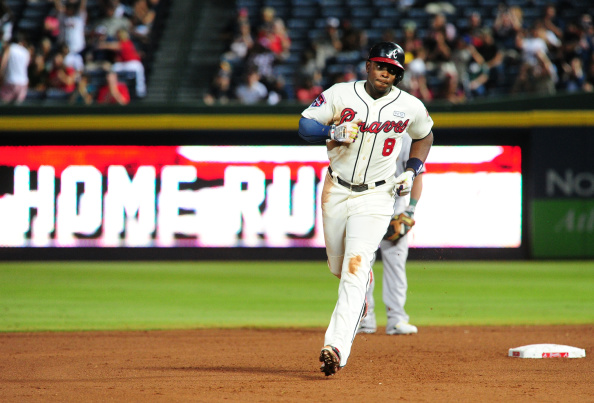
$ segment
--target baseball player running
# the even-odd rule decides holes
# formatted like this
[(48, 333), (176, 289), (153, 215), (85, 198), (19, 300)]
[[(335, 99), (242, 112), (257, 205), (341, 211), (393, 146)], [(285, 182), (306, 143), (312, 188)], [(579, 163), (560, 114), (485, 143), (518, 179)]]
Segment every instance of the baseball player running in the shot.
[[(417, 334), (417, 327), (409, 323), (409, 317), (404, 308), (407, 290), (406, 262), (408, 255), (408, 233), (414, 224), (414, 213), (422, 192), (423, 175), (425, 168), (424, 167), (414, 181), (410, 194), (410, 198), (407, 206), (407, 197), (396, 197), (394, 208), (395, 214), (391, 221), (386, 234), (380, 244), (384, 269), (383, 274), (383, 288), (382, 293), (387, 315), (386, 334), (391, 335)], [(372, 281), (366, 295), (366, 299), (368, 303), (368, 311), (366, 317), (361, 320), (359, 333), (375, 333), (377, 329), (375, 313), (375, 306), (373, 294), (375, 281)], [(409, 156), (410, 147), (412, 140), (410, 136), (406, 135), (402, 137), (403, 145), (397, 160), (396, 177), (404, 172)]]
[[(417, 174), (421, 171), (433, 141), (432, 127), (433, 122), (422, 102), (413, 96), (395, 87), (402, 80), (404, 73), (404, 52), (400, 46), (391, 42), (381, 42), (371, 47), (366, 65), (367, 80), (336, 84), (326, 90), (303, 112), (299, 124), (299, 136), (310, 142), (325, 141), (330, 162), (325, 179), (322, 195), (323, 224), (329, 270), (339, 279), (338, 299), (325, 336), (324, 346), (320, 353), (321, 371), (330, 376), (346, 365), (359, 324), (366, 311), (365, 295), (371, 280), (371, 263), (393, 215), (394, 195), (408, 195)], [(402, 137), (407, 132), (413, 140), (405, 172), (396, 178), (396, 160), (402, 145)]]

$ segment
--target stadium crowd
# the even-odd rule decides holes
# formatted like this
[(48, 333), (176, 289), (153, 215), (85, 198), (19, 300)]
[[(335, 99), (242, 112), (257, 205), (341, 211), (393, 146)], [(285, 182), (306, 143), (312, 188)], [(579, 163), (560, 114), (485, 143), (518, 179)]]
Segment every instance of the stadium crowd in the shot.
[(92, 15), (88, 12), (88, 0), (26, 0), (25, 7), (37, 7), (44, 12), (38, 28), (26, 30), (15, 23), (15, 17), (6, 0), (0, 0), (1, 43), (2, 64), (0, 68), (0, 100), (4, 103), (21, 103), (25, 100), (50, 99), (59, 102), (77, 104), (127, 104), (132, 100), (146, 97), (146, 86), (143, 59), (145, 55), (144, 51), (150, 43), (152, 26), (159, 6), (159, 0), (94, 0), (97, 12)]
[[(572, 19), (563, 19), (558, 16), (556, 3), (542, 5), (539, 17), (528, 21), (523, 18), (523, 9), (518, 6), (509, 6), (502, 2), (497, 6), (495, 18), (486, 25), (480, 12), (470, 12), (464, 24), (455, 24), (449, 20), (453, 7), (449, 2), (426, 3), (424, 7), (429, 24), (426, 29), (418, 29), (413, 20), (405, 21), (401, 27), (386, 28), (378, 40), (394, 41), (402, 46), (406, 55), (406, 75), (400, 87), (426, 102), (441, 100), (454, 103), (506, 94), (551, 94), (557, 92), (594, 91), (594, 28), (592, 22), (594, 7)], [(366, 30), (355, 28), (349, 18), (327, 17), (322, 34), (309, 39), (305, 47), (299, 50), (297, 69), (287, 69), (289, 56), (293, 53), (291, 34), (273, 7), (261, 8), (259, 16), (250, 16), (247, 8), (239, 8), (236, 16), (224, 30), (223, 37), (227, 44), (217, 72), (203, 98), (208, 105), (232, 102), (245, 104), (266, 103), (273, 105), (283, 100), (292, 100), (308, 105), (322, 91), (335, 83), (362, 79), (365, 75), (365, 61), (371, 42)], [(408, 8), (414, 5), (414, 1), (393, 1), (394, 7)]]

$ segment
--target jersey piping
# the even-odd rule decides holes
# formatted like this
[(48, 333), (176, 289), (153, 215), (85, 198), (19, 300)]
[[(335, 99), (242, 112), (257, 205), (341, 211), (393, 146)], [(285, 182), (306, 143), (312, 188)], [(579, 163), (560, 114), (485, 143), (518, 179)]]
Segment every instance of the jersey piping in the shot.
[[(358, 159), (363, 142), (365, 136), (365, 132), (362, 132), (362, 136), (360, 142), (359, 141), (359, 146), (354, 165), (351, 179), (351, 183), (354, 183), (354, 177), (355, 175), (358, 162)], [(353, 89), (355, 93), (359, 98), (365, 104), (366, 108), (367, 109), (365, 122), (367, 122), (369, 117), (369, 106), (365, 100), (361, 97), (357, 91), (356, 84), (354, 81), (353, 85)]]
[[(375, 148), (375, 144), (377, 137), (377, 133), (374, 137), (374, 139), (372, 147), (367, 166), (365, 172), (363, 182), (364, 184), (366, 181), (366, 177), (369, 166), (373, 157), (373, 152)], [(398, 99), (402, 92), (401, 89), (399, 93), (391, 102), (390, 102), (385, 105), (379, 110), (377, 120), (381, 122), (381, 114), (384, 108), (385, 108), (389, 105), (394, 102)]]

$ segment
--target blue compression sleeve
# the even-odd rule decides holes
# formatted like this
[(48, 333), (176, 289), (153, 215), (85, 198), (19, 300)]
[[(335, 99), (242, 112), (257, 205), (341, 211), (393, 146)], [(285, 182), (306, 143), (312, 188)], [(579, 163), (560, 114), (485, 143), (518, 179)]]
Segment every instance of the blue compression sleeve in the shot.
[(311, 143), (324, 141), (329, 138), (331, 126), (324, 125), (320, 123), (315, 120), (301, 117), (299, 124), (299, 128), (298, 133), (301, 138)]

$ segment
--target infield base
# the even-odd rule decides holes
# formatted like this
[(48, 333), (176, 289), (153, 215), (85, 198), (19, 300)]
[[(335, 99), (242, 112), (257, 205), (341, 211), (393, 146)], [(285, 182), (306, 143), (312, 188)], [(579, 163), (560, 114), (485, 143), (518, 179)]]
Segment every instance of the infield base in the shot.
[(565, 345), (553, 344), (533, 344), (509, 349), (508, 356), (519, 358), (584, 358), (586, 354), (584, 349)]

